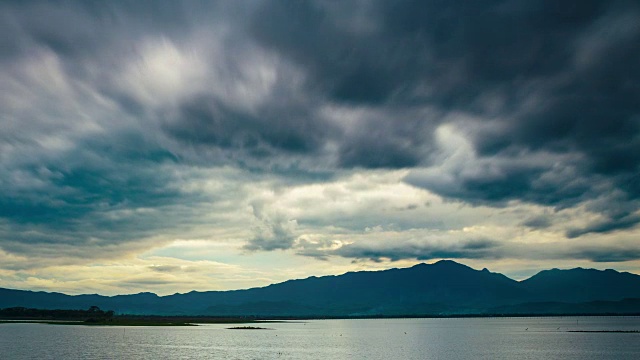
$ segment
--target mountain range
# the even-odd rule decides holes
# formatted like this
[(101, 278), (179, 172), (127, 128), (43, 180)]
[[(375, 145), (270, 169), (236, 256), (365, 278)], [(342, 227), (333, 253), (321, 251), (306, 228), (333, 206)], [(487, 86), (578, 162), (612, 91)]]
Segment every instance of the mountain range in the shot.
[(486, 269), (476, 270), (451, 260), (444, 260), (431, 264), (420, 264), (407, 268), (373, 271), (350, 272), (342, 275), (317, 277), (288, 281), (263, 287), (241, 290), (196, 292), (161, 296), (151, 293), (112, 296), (92, 295), (68, 295), (56, 293), (0, 289), (0, 308), (21, 307), (48, 309), (84, 309), (95, 306), (122, 314), (156, 315), (292, 317), (359, 317), (392, 316), (441, 316), (509, 314), (640, 314), (640, 276), (624, 272), (576, 268), (568, 270), (545, 270), (523, 281), (517, 281)]

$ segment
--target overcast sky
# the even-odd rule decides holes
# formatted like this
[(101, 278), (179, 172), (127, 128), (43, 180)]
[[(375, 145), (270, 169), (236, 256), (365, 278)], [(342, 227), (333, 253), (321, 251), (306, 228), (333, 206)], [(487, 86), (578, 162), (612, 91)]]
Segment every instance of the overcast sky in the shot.
[(116, 294), (149, 291), (160, 293), (246, 288), (301, 277), (397, 267), (446, 258), (522, 279), (544, 268), (591, 267), (640, 272), (640, 4), (636, 1), (584, 0), (248, 1), (2, 1), (0, 8), (0, 287), (80, 293)]

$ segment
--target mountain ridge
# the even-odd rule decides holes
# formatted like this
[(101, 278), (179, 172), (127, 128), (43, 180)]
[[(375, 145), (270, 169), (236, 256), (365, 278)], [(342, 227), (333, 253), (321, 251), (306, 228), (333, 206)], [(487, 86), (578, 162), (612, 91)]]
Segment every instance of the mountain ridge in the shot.
[(194, 291), (161, 296), (150, 292), (108, 296), (94, 294), (68, 295), (57, 292), (0, 289), (0, 308), (15, 307), (31, 307), (47, 309), (76, 309), (97, 306), (120, 313), (148, 315), (265, 316), (334, 316), (455, 315), (497, 313), (542, 313), (546, 311), (553, 313), (581, 308), (595, 313), (599, 307), (608, 313), (618, 308), (627, 313), (640, 311), (640, 301), (634, 302), (627, 299), (640, 299), (640, 276), (626, 272), (578, 268), (563, 270), (557, 269), (543, 270), (525, 280), (517, 281), (502, 274), (484, 269), (478, 270), (451, 260), (443, 260), (430, 264), (421, 263), (407, 268), (393, 268), (388, 270), (347, 272), (341, 275), (313, 276), (302, 279), (293, 279), (261, 287), (224, 291)]

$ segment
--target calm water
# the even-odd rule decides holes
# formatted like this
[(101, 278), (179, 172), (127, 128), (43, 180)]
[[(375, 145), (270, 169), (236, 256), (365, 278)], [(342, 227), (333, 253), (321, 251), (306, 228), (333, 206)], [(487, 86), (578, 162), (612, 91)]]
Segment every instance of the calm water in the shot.
[(640, 359), (640, 334), (628, 333), (572, 333), (565, 330), (640, 330), (640, 317), (603, 318), (566, 317), (560, 318), (435, 319), (320, 320), (300, 322), (263, 324), (274, 330), (226, 330), (227, 325), (204, 325), (197, 327), (103, 327), (61, 326), (38, 324), (0, 324), (0, 359), (278, 359), (481, 359), (617, 359)]

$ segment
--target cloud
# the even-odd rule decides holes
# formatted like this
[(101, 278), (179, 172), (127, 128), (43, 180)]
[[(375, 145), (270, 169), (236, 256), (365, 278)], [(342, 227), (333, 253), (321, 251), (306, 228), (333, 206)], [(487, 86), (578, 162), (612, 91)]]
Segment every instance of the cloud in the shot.
[(523, 225), (531, 228), (538, 229), (544, 229), (549, 227), (552, 223), (552, 217), (549, 215), (544, 214), (546, 215), (537, 216), (527, 219), (521, 224)]
[(393, 261), (404, 259), (414, 259), (422, 261), (427, 260), (447, 258), (463, 259), (492, 258), (492, 248), (498, 246), (498, 243), (485, 239), (478, 239), (461, 243), (453, 242), (445, 244), (434, 245), (424, 242), (409, 245), (395, 244), (392, 245), (383, 243), (381, 246), (361, 245), (347, 245), (334, 252), (335, 254), (343, 257), (361, 259), (366, 258), (375, 261), (386, 259)]
[[(613, 263), (640, 260), (640, 250), (633, 240), (615, 241), (594, 237), (588, 238), (579, 243), (566, 242), (557, 237), (553, 240), (539, 240), (534, 232), (516, 242), (493, 229), (466, 229), (462, 231), (429, 231), (425, 229), (415, 229), (401, 232), (386, 230), (381, 228), (372, 233), (344, 236), (335, 235), (316, 238), (303, 236), (295, 248), (298, 254), (326, 261), (336, 257), (351, 259), (356, 261), (367, 260), (378, 262), (386, 261), (395, 262), (404, 260), (425, 261), (440, 259), (450, 259), (492, 261), (501, 261), (508, 259), (544, 261), (555, 260), (587, 260), (591, 262), (604, 262)], [(492, 232), (498, 235), (493, 240), (485, 237)]]
[[(631, 70), (640, 53), (632, 44), (638, 41), (640, 9), (629, 2), (590, 2), (557, 4), (490, 1), (465, 1), (445, 5), (421, 1), (407, 1), (391, 4), (376, 1), (347, 5), (350, 14), (368, 14), (376, 26), (363, 26), (359, 31), (341, 21), (341, 6), (314, 2), (293, 5), (266, 2), (253, 23), (254, 36), (265, 45), (285, 55), (308, 72), (308, 87), (321, 90), (331, 101), (346, 104), (410, 106), (417, 103), (430, 106), (446, 113), (472, 114), (464, 128), (471, 131), (466, 137), (477, 161), (495, 171), (459, 177), (456, 189), (444, 188), (413, 178), (411, 182), (450, 197), (472, 202), (483, 201), (496, 203), (516, 199), (557, 206), (571, 205), (602, 191), (602, 184), (623, 189), (633, 198), (637, 198), (637, 188), (628, 181), (639, 170), (638, 144), (638, 101), (636, 89), (639, 76)], [(402, 151), (402, 143), (414, 150), (432, 139), (427, 135), (417, 139), (407, 133), (396, 142), (393, 130), (385, 137), (369, 129), (367, 141), (349, 141), (340, 156), (342, 166), (387, 167), (413, 167), (417, 165), (440, 165), (419, 153)], [(427, 123), (434, 130), (447, 119), (433, 116), (418, 120), (411, 128), (418, 130)], [(389, 124), (396, 130), (406, 122), (389, 116), (384, 126), (368, 121), (377, 130)], [(538, 162), (541, 156), (550, 158), (546, 163)], [(285, 21), (292, 18), (305, 20), (297, 22)]]
[(575, 228), (567, 230), (567, 238), (575, 238), (588, 233), (607, 233), (619, 230), (631, 229), (640, 223), (640, 215), (636, 214), (626, 214), (613, 218), (609, 217), (592, 223), (582, 228)]
[[(246, 256), (296, 254), (326, 259), (422, 259), (444, 257), (497, 259), (527, 257), (529, 249), (509, 246), (534, 234), (552, 243), (569, 242), (576, 250), (558, 249), (558, 255), (590, 260), (623, 258), (616, 249), (634, 250), (632, 245), (620, 245), (620, 237), (637, 232), (640, 191), (640, 123), (639, 72), (640, 7), (632, 1), (573, 1), (560, 3), (517, 1), (375, 1), (233, 2), (88, 3), (6, 2), (0, 5), (0, 205), (0, 247), (7, 257), (6, 269), (32, 268), (35, 259), (50, 266), (122, 258), (183, 239), (236, 244), (230, 247)], [(575, 241), (595, 237), (606, 243), (601, 252), (582, 246)], [(496, 233), (479, 232), (470, 237), (462, 229), (492, 227)], [(393, 241), (380, 238), (380, 233), (392, 235)]]
[(581, 169), (573, 164), (580, 161), (580, 156), (573, 154), (557, 154), (546, 152), (532, 153), (525, 151), (493, 156), (489, 158), (479, 156), (470, 140), (461, 134), (462, 128), (447, 124), (439, 127), (435, 130), (437, 149), (431, 155), (436, 159), (433, 166), (413, 169), (405, 179), (407, 183), (433, 191), (446, 197), (477, 204), (490, 204), (500, 207), (509, 201), (516, 200), (561, 208), (575, 205), (597, 195), (598, 191), (612, 186), (600, 177), (594, 177), (590, 183), (581, 173)]
[(273, 214), (265, 213), (266, 210), (263, 201), (257, 200), (252, 203), (253, 214), (257, 222), (255, 229), (255, 235), (248, 243), (243, 246), (243, 249), (251, 251), (261, 250), (264, 251), (283, 250), (290, 249), (293, 245), (296, 238), (295, 231), (297, 224), (296, 219), (288, 219), (284, 214), (278, 213)]
[(148, 267), (148, 268), (154, 271), (164, 273), (169, 273), (183, 271), (183, 267), (174, 265), (152, 265)]
[(589, 248), (570, 253), (568, 257), (580, 259), (587, 259), (594, 262), (625, 262), (640, 259), (640, 250), (634, 247), (629, 248), (617, 247), (612, 247), (610, 248)]

